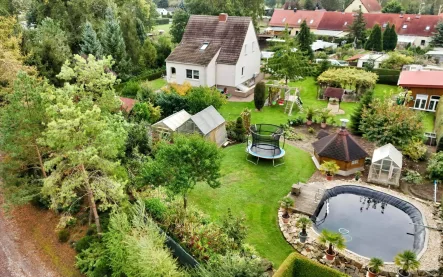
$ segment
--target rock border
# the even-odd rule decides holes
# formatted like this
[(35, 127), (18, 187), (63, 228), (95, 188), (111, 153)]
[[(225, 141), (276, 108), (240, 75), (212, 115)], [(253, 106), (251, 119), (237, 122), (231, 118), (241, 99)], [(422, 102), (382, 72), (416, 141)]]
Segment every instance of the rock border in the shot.
[[(312, 228), (307, 229), (308, 238), (305, 243), (299, 243), (299, 229), (294, 226), (298, 218), (305, 215), (297, 213), (291, 214), (288, 224), (285, 224), (282, 219), (283, 210), (279, 210), (278, 215), (280, 229), (287, 242), (293, 246), (296, 251), (309, 258), (336, 269), (353, 277), (362, 277), (366, 276), (366, 269), (369, 259), (347, 250), (343, 251), (337, 255), (336, 259), (331, 263), (324, 258), (324, 253), (325, 247), (317, 242), (318, 233)], [(361, 181), (334, 180), (322, 182), (326, 190), (337, 186), (350, 185), (365, 187), (395, 196), (414, 205), (422, 214), (425, 224), (443, 229), (443, 221), (438, 217), (439, 210), (439, 206), (431, 202), (420, 199), (412, 196), (408, 196), (388, 188), (369, 184)], [(431, 230), (427, 229), (425, 244), (423, 250), (419, 255), (419, 259), (421, 264), (419, 271), (410, 276), (441, 276), (438, 271), (443, 272), (443, 246), (442, 241), (443, 235), (443, 231)], [(392, 277), (397, 276), (397, 267), (392, 263), (386, 263), (379, 277)]]

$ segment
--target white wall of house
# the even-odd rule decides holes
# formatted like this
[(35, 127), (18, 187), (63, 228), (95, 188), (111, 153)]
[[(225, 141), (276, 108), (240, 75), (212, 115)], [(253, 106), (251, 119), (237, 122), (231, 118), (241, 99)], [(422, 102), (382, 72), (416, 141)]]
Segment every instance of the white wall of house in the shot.
[(432, 37), (429, 37), (417, 36), (414, 41), (413, 44), (413, 45), (422, 47), (426, 47), (429, 46), (430, 41), (431, 43)]
[[(182, 84), (187, 81), (193, 86), (203, 86), (207, 85), (207, 78), (206, 67), (202, 66), (186, 64), (176, 63), (167, 62), (166, 66), (167, 76), (167, 80), (170, 84), (174, 82), (178, 84)], [(188, 78), (187, 74), (187, 70), (192, 70), (193, 74), (192, 78)], [(198, 71), (199, 78), (197, 79), (194, 78), (194, 71)], [(172, 73), (172, 68), (175, 68), (175, 74)]]
[(236, 67), (235, 65), (217, 64), (216, 67), (216, 84), (220, 86), (235, 87)]
[(239, 85), (249, 79), (253, 78), (254, 74), (260, 72), (260, 67), (261, 53), (259, 47), (257, 38), (252, 22), (251, 22), (248, 29), (239, 58), (236, 65), (235, 70), (235, 86)]
[(364, 6), (360, 0), (354, 0), (345, 10), (345, 12), (351, 12), (358, 11), (360, 8), (361, 6), (362, 13), (368, 13), (368, 11)]
[(210, 87), (216, 85), (216, 77), (217, 65), (216, 61), (219, 55), (220, 51), (220, 49), (210, 62), (206, 68), (206, 85)]

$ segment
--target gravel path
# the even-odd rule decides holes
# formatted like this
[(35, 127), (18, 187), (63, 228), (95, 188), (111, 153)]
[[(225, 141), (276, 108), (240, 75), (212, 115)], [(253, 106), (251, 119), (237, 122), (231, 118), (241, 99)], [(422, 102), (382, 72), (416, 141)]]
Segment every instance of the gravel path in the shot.
[(35, 253), (36, 253), (31, 242), (21, 240), (15, 228), (13, 221), (6, 216), (2, 207), (3, 201), (1, 193), (0, 196), (0, 277), (32, 277), (36, 276), (43, 277), (55, 277), (59, 275), (51, 271), (43, 264)]

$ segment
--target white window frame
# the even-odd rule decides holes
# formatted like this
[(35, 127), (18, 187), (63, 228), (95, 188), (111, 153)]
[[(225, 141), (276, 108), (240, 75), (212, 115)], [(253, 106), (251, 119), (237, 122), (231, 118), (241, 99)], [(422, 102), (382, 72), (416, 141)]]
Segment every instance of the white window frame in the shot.
[[(199, 75), (199, 70), (190, 69), (186, 69), (186, 79), (199, 80), (200, 80)], [(188, 77), (188, 71), (191, 71), (191, 77)]]
[(356, 165), (359, 164), (359, 160), (355, 160), (351, 162), (352, 165)]
[[(426, 110), (427, 107), (428, 97), (429, 99), (428, 95), (422, 94), (417, 94), (415, 98), (414, 105), (413, 109), (420, 110)], [(424, 101), (424, 106), (425, 107), (421, 108), (423, 100)], [(417, 102), (419, 102), (419, 106), (417, 109)]]
[[(440, 99), (441, 99), (441, 96), (435, 95), (431, 95), (429, 101), (428, 107), (428, 111), (435, 112)], [(431, 103), (434, 103), (433, 109), (429, 108), (431, 107)], [(434, 96), (434, 100), (433, 98)]]

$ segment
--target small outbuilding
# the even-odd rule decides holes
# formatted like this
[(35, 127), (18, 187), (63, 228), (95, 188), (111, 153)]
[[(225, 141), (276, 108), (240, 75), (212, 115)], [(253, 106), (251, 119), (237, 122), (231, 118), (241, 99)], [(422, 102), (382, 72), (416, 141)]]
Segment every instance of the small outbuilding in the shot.
[(390, 185), (399, 186), (399, 181), (401, 176), (402, 162), (402, 153), (395, 148), (392, 144), (388, 144), (376, 149), (375, 149), (373, 154), (372, 161), (368, 177), (368, 181), (374, 183), (385, 185)]
[(314, 148), (314, 155), (312, 158), (317, 168), (320, 169), (321, 164), (326, 161), (335, 161), (340, 168), (337, 174), (343, 176), (348, 176), (355, 173), (355, 172), (364, 170), (365, 158), (369, 156), (366, 152), (349, 133), (344, 125), (347, 122), (343, 120), (343, 125), (339, 131), (333, 134), (324, 136), (312, 144)]
[(185, 110), (181, 110), (181, 111), (175, 113), (152, 125), (153, 128), (158, 139), (159, 138), (169, 138), (172, 133), (174, 132), (187, 121), (191, 118), (191, 115), (187, 112)]
[(216, 143), (219, 146), (223, 145), (227, 140), (226, 121), (221, 115), (212, 105), (192, 116), (185, 122), (177, 128), (177, 132), (182, 133), (198, 133), (200, 134), (209, 140)]

